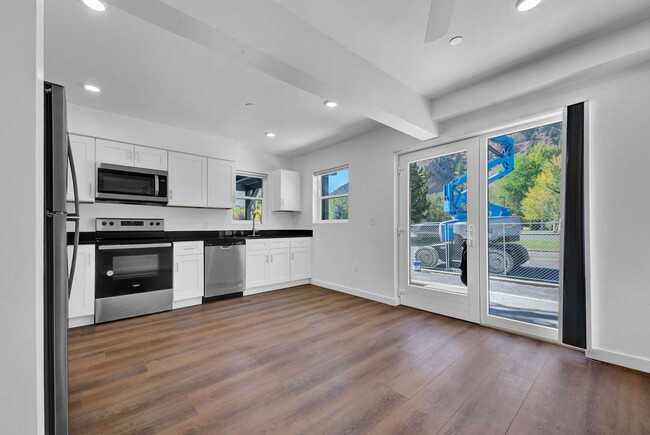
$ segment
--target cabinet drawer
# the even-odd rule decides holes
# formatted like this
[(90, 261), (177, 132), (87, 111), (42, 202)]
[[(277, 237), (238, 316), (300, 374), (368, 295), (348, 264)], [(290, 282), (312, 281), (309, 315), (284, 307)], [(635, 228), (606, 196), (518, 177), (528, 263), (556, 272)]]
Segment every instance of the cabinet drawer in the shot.
[(291, 240), (289, 239), (270, 239), (270, 246), (269, 244), (270, 249), (287, 248), (291, 247)]
[(246, 248), (248, 251), (263, 250), (269, 249), (269, 239), (259, 239), (255, 240), (247, 239), (246, 242)]
[(194, 241), (190, 242), (174, 242), (174, 256), (183, 255), (203, 254), (203, 241)]
[(311, 238), (309, 237), (303, 237), (299, 238), (292, 238), (291, 241), (291, 247), (307, 247), (311, 246)]

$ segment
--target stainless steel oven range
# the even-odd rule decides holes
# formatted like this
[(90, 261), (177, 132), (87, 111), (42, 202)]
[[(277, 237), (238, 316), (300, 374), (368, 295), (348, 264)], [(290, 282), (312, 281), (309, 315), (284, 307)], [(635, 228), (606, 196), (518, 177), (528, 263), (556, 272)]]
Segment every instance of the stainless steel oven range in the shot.
[(164, 221), (160, 219), (100, 219), (96, 220), (95, 323), (99, 323), (163, 311), (172, 310), (173, 290), (173, 250), (171, 242), (165, 242), (164, 229)]

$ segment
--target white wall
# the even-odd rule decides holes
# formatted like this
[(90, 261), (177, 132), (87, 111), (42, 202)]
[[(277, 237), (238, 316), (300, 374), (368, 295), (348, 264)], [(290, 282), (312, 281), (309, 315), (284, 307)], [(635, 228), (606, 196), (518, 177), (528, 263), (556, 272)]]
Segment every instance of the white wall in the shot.
[[(304, 204), (311, 203), (312, 176), (314, 171), (346, 163), (350, 163), (350, 224), (314, 224), (314, 280), (335, 288), (386, 302), (394, 298), (394, 193), (394, 151), (443, 143), (484, 132), (553, 111), (574, 102), (589, 100), (591, 110), (589, 151), (590, 155), (591, 277), (591, 357), (650, 371), (650, 293), (644, 260), (650, 243), (650, 233), (646, 224), (650, 211), (647, 175), (650, 156), (646, 127), (650, 118), (650, 64), (644, 63), (606, 76), (564, 86), (557, 86), (542, 93), (530, 95), (449, 121), (442, 125), (442, 138), (427, 144), (416, 143), (400, 134), (384, 129), (296, 158), (293, 166), (303, 172)], [(311, 211), (301, 215), (299, 224), (306, 227), (312, 222)], [(377, 216), (377, 226), (370, 226), (371, 216)], [(352, 271), (355, 261), (361, 265), (358, 272)]]
[(43, 57), (43, 7), (42, 0), (3, 0), (0, 16), (0, 80), (4, 85), (0, 108), (0, 144), (2, 151), (0, 162), (0, 198), (3, 204), (0, 216), (0, 239), (3, 243), (0, 258), (0, 286), (2, 297), (0, 305), (0, 421), (2, 434), (31, 434), (43, 432), (43, 241), (43, 106), (42, 102), (43, 88), (42, 79)]
[[(394, 152), (414, 143), (413, 138), (386, 127), (333, 146), (322, 149), (295, 159), (293, 165), (303, 173), (303, 211), (297, 225), (302, 228), (313, 226), (314, 236), (313, 242), (312, 281), (317, 284), (387, 303), (396, 304), (393, 280), (393, 237), (395, 226), (393, 214), (394, 164)], [(350, 199), (348, 223), (313, 223), (313, 173), (349, 163), (349, 183)], [(373, 217), (376, 224), (371, 224)]]
[[(276, 169), (285, 169), (291, 166), (288, 159), (246, 149), (233, 140), (199, 133), (75, 105), (68, 105), (68, 130), (72, 133), (183, 152), (236, 161), (237, 170), (267, 174)], [(80, 210), (82, 231), (94, 231), (96, 217), (163, 218), (167, 230), (204, 230), (251, 229), (251, 223), (232, 222), (232, 212), (228, 210), (131, 205), (106, 203), (81, 204)], [(296, 213), (281, 213), (271, 212), (266, 209), (259, 229), (295, 228), (297, 218)], [(269, 195), (268, 189), (273, 187), (266, 183), (265, 197)]]

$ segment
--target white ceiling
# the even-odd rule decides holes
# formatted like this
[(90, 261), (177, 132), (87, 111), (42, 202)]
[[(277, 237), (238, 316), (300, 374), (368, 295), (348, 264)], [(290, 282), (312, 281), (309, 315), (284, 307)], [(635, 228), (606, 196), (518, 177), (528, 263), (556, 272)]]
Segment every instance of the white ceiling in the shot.
[[(458, 0), (448, 37), (461, 34), (466, 39), (458, 48), (447, 45), (447, 37), (429, 44), (423, 43), (430, 0), (275, 0), (275, 5), (267, 0), (138, 0), (142, 5), (157, 4), (198, 19), (223, 36), (203, 35), (195, 24), (193, 33), (181, 29), (182, 15), (171, 31), (153, 23), (157, 19), (142, 19), (116, 8), (127, 1), (108, 0), (106, 13), (92, 12), (78, 0), (45, 1), (45, 79), (65, 85), (71, 103), (174, 126), (232, 138), (253, 149), (279, 154), (296, 154), (344, 140), (379, 127), (378, 121), (407, 132), (414, 127), (434, 137), (436, 128), (421, 121), (430, 111), (429, 100), (552, 53), (650, 17), (650, 0), (627, 0), (614, 3), (610, 0), (544, 0), (540, 7), (526, 14), (515, 13), (513, 0)], [(262, 62), (242, 57), (247, 50), (257, 50), (267, 58)], [(104, 91), (91, 95), (80, 86), (87, 82), (97, 83)], [(342, 103), (334, 110), (324, 108), (323, 99), (331, 96)], [(270, 141), (262, 134), (271, 129), (279, 135)], [(247, 101), (256, 104), (252, 109), (244, 106)], [(232, 47), (239, 47), (241, 53), (232, 53)]]
[[(448, 36), (428, 44), (423, 43), (431, 0), (273, 0), (299, 17), (341, 43), (419, 93), (432, 99), (471, 83), (475, 83), (506, 69), (547, 55), (570, 42), (584, 42), (582, 38), (593, 38), (650, 17), (650, 0), (544, 0), (539, 7), (526, 13), (519, 13), (514, 8), (515, 0), (457, 0)], [(465, 38), (461, 46), (453, 47), (448, 44), (448, 39), (460, 34)]]

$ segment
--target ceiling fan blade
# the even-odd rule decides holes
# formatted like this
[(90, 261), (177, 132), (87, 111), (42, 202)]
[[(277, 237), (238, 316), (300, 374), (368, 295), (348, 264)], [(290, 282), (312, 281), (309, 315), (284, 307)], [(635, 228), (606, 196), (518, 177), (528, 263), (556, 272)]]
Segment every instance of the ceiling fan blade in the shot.
[(431, 5), (428, 23), (424, 42), (426, 43), (434, 41), (442, 37), (448, 32), (456, 1), (457, 0), (431, 0)]

